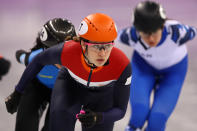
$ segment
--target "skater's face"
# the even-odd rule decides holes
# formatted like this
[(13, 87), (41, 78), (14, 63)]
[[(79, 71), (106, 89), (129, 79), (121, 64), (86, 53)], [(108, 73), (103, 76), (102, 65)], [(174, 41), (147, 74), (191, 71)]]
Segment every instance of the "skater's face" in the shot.
[[(101, 44), (93, 42), (89, 43), (91, 42), (85, 42), (83, 41), (81, 42), (83, 50), (86, 50), (85, 52), (85, 54), (87, 58), (89, 61), (90, 62), (97, 66), (98, 67), (103, 66), (107, 61), (110, 55), (111, 51), (113, 47), (113, 43)], [(88, 48), (86, 49), (86, 45)], [(95, 44), (92, 44), (93, 43)]]
[(155, 46), (160, 42), (162, 35), (162, 29), (158, 29), (158, 30), (152, 33), (149, 33), (139, 32), (140, 37), (144, 40), (143, 41), (147, 43), (150, 47), (154, 47)]

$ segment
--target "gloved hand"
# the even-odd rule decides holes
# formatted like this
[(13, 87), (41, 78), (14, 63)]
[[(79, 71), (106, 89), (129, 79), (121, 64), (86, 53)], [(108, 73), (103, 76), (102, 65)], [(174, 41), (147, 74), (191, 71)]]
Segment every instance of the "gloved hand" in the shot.
[(21, 50), (17, 50), (15, 54), (16, 58), (19, 63), (21, 63), (20, 60), (20, 56), (25, 53), (28, 53), (24, 50), (20, 49)]
[(16, 112), (19, 104), (20, 100), (22, 94), (15, 90), (13, 93), (8, 96), (5, 100), (6, 107), (8, 112), (12, 114)]
[(12, 63), (8, 60), (4, 58), (0, 58), (0, 77), (1, 77), (6, 74), (7, 74), (10, 68), (11, 64)]
[(102, 113), (98, 112), (94, 112), (89, 109), (83, 109), (85, 110), (81, 110), (79, 114), (76, 115), (78, 116), (76, 116), (82, 124), (83, 127), (87, 128), (91, 128), (102, 121), (103, 117)]

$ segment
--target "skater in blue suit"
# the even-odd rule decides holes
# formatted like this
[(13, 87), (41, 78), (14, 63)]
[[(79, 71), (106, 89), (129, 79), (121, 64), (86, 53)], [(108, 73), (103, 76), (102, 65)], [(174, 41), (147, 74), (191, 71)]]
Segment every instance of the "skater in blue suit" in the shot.
[[(133, 26), (120, 30), (118, 40), (122, 43), (127, 45), (133, 47), (134, 50), (131, 63), (132, 65), (132, 75), (133, 75), (131, 84), (130, 97), (131, 108), (132, 110), (130, 120), (127, 127), (124, 131), (140, 131), (143, 127), (147, 120), (147, 124), (146, 131), (164, 131), (165, 129), (166, 123), (176, 106), (185, 78), (187, 72), (188, 64), (188, 55), (186, 45), (187, 42), (195, 37), (197, 32), (195, 28), (187, 25), (182, 24), (175, 20), (170, 20), (166, 18), (165, 12), (161, 5), (155, 2), (149, 1), (139, 2), (134, 11), (134, 19)], [(154, 92), (154, 98), (152, 104), (150, 101), (150, 97), (152, 92)]]
[[(50, 99), (52, 90), (54, 86), (59, 69), (61, 66), (56, 64), (54, 65), (45, 65), (42, 69), (32, 81), (28, 83), (26, 87), (22, 96), (20, 97), (19, 93), (15, 92), (10, 95), (6, 101), (8, 112), (12, 114), (17, 111), (15, 131), (38, 131), (39, 127), (39, 121), (46, 106), (49, 102), (49, 106), (50, 108)], [(72, 37), (76, 36), (75, 29), (74, 25), (70, 21), (66, 19), (60, 18), (55, 18), (46, 22), (43, 26), (36, 39), (36, 43), (33, 48), (29, 51), (20, 50), (16, 51), (16, 58), (18, 62), (27, 66), (30, 64), (34, 57), (35, 57), (46, 49), (51, 47), (55, 45), (62, 44), (67, 40), (71, 39)], [(41, 131), (48, 131), (49, 126), (49, 107), (45, 118), (45, 123)]]

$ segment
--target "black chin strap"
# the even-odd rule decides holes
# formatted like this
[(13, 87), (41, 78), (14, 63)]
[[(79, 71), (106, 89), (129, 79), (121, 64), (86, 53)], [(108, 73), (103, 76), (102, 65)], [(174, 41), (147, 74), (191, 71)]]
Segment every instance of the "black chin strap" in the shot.
[[(81, 46), (81, 41), (80, 39), (80, 44), (82, 49), (82, 53), (87, 62), (91, 68), (97, 68), (97, 66), (93, 63), (90, 62), (89, 59), (88, 59), (83, 51), (82, 44)], [(86, 46), (85, 53), (86, 51), (88, 46), (86, 44)]]

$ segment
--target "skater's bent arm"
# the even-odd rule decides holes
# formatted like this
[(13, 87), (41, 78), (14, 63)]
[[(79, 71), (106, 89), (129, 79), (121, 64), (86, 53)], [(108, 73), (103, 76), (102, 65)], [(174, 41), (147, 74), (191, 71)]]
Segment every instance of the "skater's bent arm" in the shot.
[(114, 122), (119, 120), (123, 118), (126, 112), (127, 107), (129, 99), (130, 90), (131, 74), (131, 68), (130, 63), (126, 68), (117, 82), (114, 92), (114, 108), (108, 111), (103, 113), (103, 122)]
[(38, 74), (43, 67), (43, 66), (47, 65), (56, 64), (61, 64), (61, 59), (60, 61), (62, 49), (63, 44), (59, 45), (49, 48), (46, 50), (37, 55), (28, 65), (24, 72), (23, 73), (20, 79), (18, 84), (16, 85), (16, 89), (17, 91), (22, 93), (24, 91), (25, 87), (29, 82), (30, 81)]

